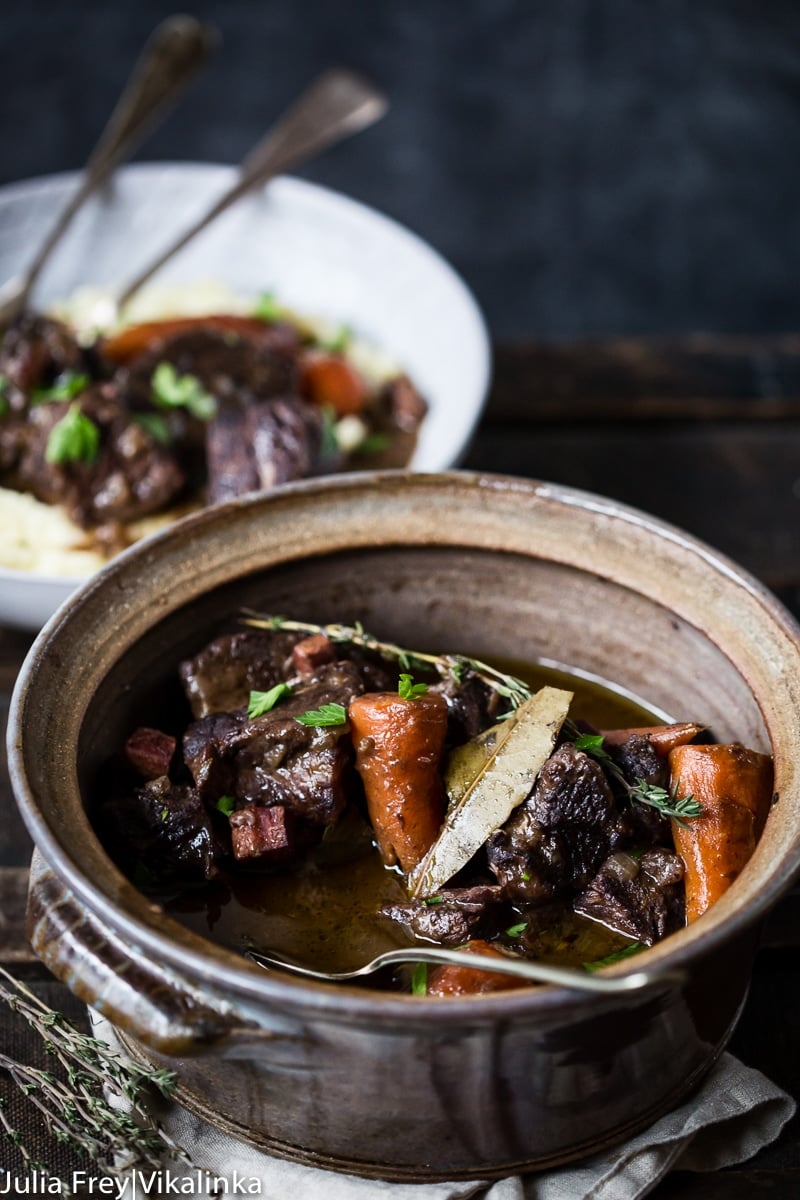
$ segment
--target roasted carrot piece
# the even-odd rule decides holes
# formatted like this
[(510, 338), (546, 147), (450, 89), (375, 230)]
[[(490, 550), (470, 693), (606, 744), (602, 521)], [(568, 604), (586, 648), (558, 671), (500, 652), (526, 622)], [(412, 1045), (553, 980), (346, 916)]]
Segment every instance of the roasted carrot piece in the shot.
[[(440, 997), (480, 994), (529, 986), (529, 982), (507, 974), (502, 974), (460, 966), (442, 965), (429, 972), (426, 995)], [(503, 957), (502, 953), (494, 948), (491, 944), (480, 940), (472, 940), (461, 948), (464, 954), (478, 953), (492, 957)]]
[(354, 415), (363, 409), (368, 396), (368, 390), (364, 378), (347, 360), (339, 355), (317, 350), (308, 350), (303, 354), (300, 364), (300, 389), (304, 396), (319, 406), (332, 408), (337, 416)]
[(146, 351), (155, 342), (178, 334), (200, 329), (209, 329), (237, 334), (256, 340), (274, 337), (273, 326), (259, 318), (233, 314), (211, 314), (206, 316), (172, 318), (136, 324), (104, 339), (101, 344), (103, 355), (115, 363), (126, 363)]
[(672, 821), (675, 846), (685, 865), (686, 911), (688, 924), (697, 919), (730, 887), (752, 855), (767, 818), (772, 798), (773, 778), (772, 759), (737, 744), (721, 745), (679, 746), (669, 754), (671, 784), (682, 796), (691, 794), (702, 805), (703, 815), (687, 820), (685, 827)]
[(366, 694), (352, 701), (348, 712), (356, 753), (356, 767), (364, 784), (369, 815), (384, 862), (389, 866), (399, 862), (404, 872), (410, 872), (425, 855), (438, 834), (444, 814), (445, 796), (439, 768), (447, 727), (447, 703), (441, 695), (431, 692), (409, 699), (388, 692)]
[(609, 745), (616, 746), (622, 744), (635, 734), (647, 737), (659, 755), (665, 757), (676, 747), (685, 745), (690, 742), (703, 730), (703, 726), (693, 723), (675, 724), (601, 731), (605, 741)]

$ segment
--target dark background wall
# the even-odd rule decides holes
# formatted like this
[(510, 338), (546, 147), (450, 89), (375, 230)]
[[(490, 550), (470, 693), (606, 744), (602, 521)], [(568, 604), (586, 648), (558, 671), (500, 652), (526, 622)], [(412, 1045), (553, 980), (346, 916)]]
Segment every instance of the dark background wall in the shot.
[[(379, 207), (414, 228), (450, 258), (475, 289), (498, 336), (709, 330), (782, 330), (800, 328), (800, 7), (796, 0), (324, 0), (193, 0), (188, 8), (218, 24), (225, 40), (210, 69), (139, 157), (237, 161), (282, 106), (321, 68), (338, 62), (360, 68), (382, 84), (393, 100), (390, 115), (375, 129), (315, 162), (304, 174)], [(0, 21), (0, 182), (80, 166), (148, 32), (174, 6), (167, 0), (10, 0)]]

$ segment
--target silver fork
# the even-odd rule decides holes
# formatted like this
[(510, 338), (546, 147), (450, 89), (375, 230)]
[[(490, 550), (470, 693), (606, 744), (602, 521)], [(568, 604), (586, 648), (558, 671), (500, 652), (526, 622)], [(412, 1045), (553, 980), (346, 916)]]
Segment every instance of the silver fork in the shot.
[(396, 949), (380, 954), (358, 969), (344, 972), (325, 972), (295, 963), (275, 955), (252, 949), (246, 951), (245, 956), (259, 966), (290, 972), (303, 977), (331, 983), (346, 982), (370, 975), (384, 967), (392, 965), (425, 963), (439, 965), (443, 964), (516, 976), (531, 983), (549, 984), (592, 993), (615, 994), (637, 991), (647, 988), (663, 988), (679, 986), (685, 982), (685, 973), (673, 969), (650, 972), (641, 970), (622, 976), (607, 977), (576, 969), (554, 966), (510, 956), (495, 957), (476, 953), (467, 955), (459, 950), (421, 946)]
[(189, 16), (178, 15), (167, 18), (158, 25), (149, 38), (119, 99), (86, 165), (79, 185), (40, 247), (28, 269), (21, 275), (7, 280), (0, 290), (0, 327), (12, 322), (26, 307), (31, 292), (49, 258), (84, 202), (105, 183), (118, 165), (132, 154), (145, 135), (178, 97), (208, 58), (217, 41), (217, 30)]

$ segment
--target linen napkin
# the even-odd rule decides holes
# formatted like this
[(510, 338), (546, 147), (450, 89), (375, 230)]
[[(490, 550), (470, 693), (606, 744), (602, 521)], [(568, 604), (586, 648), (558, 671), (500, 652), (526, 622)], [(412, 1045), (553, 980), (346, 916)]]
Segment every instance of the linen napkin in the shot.
[[(477, 1200), (636, 1200), (647, 1195), (672, 1169), (709, 1172), (747, 1160), (775, 1139), (796, 1110), (794, 1100), (759, 1072), (725, 1053), (689, 1100), (623, 1145), (563, 1168), (495, 1181), (410, 1184), (382, 1182), (344, 1175), (273, 1158), (220, 1131), (174, 1103), (158, 1114), (162, 1124), (175, 1143), (183, 1148), (201, 1171), (232, 1182), (235, 1171), (239, 1179), (259, 1179), (261, 1200)], [(111, 1024), (92, 1013), (95, 1035), (121, 1051)], [(194, 1174), (177, 1162), (163, 1162), (174, 1178)], [(215, 1195), (211, 1188), (193, 1195)]]

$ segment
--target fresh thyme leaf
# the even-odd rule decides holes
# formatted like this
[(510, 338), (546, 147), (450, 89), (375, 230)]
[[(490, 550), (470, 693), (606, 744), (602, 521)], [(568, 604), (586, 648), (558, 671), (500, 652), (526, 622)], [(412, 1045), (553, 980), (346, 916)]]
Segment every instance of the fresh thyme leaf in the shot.
[(365, 456), (380, 453), (387, 449), (391, 444), (391, 439), (389, 435), (384, 433), (374, 433), (366, 436), (355, 448), (353, 453), (360, 456)]
[(531, 880), (531, 875), (527, 872), (522, 872), (520, 877), (523, 881), (527, 882)]
[(524, 932), (527, 927), (527, 921), (510, 926), (505, 932), (507, 936), (514, 938), (519, 937)]
[(234, 797), (227, 795), (223, 795), (216, 801), (215, 808), (224, 815), (229, 817), (235, 809), (235, 801)]
[(414, 683), (412, 675), (407, 673), (401, 673), (399, 677), (398, 692), (401, 699), (411, 700), (427, 693), (429, 689), (427, 684), (423, 683)]
[(253, 311), (254, 316), (266, 322), (276, 322), (280, 319), (281, 311), (274, 293), (270, 291), (261, 294)]
[(64, 417), (55, 424), (49, 434), (45, 452), (45, 457), (48, 462), (58, 464), (77, 462), (94, 463), (99, 453), (100, 433), (96, 424), (80, 410), (79, 402), (73, 402)]
[(160, 414), (144, 412), (136, 415), (133, 419), (135, 424), (142, 428), (155, 442), (161, 445), (170, 445), (172, 438), (166, 418)]
[(648, 948), (640, 942), (635, 942), (630, 945), (601, 959), (591, 962), (583, 964), (585, 971), (594, 972), (611, 965), (624, 960), (641, 952)]
[(679, 781), (670, 792), (662, 787), (648, 783), (642, 779), (637, 779), (629, 791), (629, 799), (656, 808), (662, 815), (672, 817), (679, 824), (686, 827), (686, 819), (696, 818), (703, 814), (703, 808), (692, 796), (678, 797)]
[(169, 815), (169, 809), (165, 807), (161, 811), (161, 822), (167, 822)]
[(199, 379), (191, 374), (180, 374), (171, 363), (165, 361), (158, 364), (151, 378), (152, 399), (157, 405), (164, 408), (184, 408), (193, 416), (202, 421), (210, 420), (216, 415), (217, 405), (215, 398), (205, 390)]
[(284, 682), (280, 682), (266, 692), (258, 691), (250, 691), (247, 714), (250, 720), (260, 717), (271, 710), (283, 698), (292, 694), (292, 687)]
[(67, 370), (62, 372), (50, 387), (34, 389), (30, 401), (35, 404), (72, 400), (89, 386), (90, 380), (87, 374)]
[(418, 996), (426, 996), (428, 987), (428, 964), (423, 962), (415, 965), (412, 976), (412, 994)]
[(444, 903), (445, 897), (439, 895), (423, 898), (421, 902), (422, 906), (427, 907), (439, 905)]
[(336, 703), (323, 704), (318, 710), (310, 710), (294, 719), (305, 726), (323, 727), (333, 727), (346, 724), (347, 720), (347, 712), (344, 706)]
[(335, 411), (331, 406), (326, 405), (321, 408), (322, 427), (321, 434), (320, 455), (323, 460), (335, 458), (340, 454), (340, 448), (337, 436), (337, 419)]

